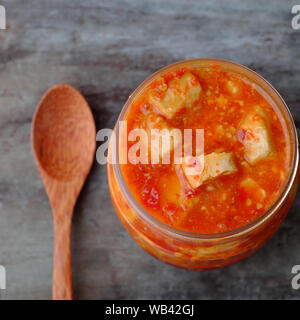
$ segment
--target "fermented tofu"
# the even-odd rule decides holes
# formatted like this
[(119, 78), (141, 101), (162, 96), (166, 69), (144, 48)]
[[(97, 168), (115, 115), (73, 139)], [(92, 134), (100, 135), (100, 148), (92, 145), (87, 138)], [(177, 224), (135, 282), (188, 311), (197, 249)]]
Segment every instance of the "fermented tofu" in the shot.
[(170, 81), (168, 86), (163, 78), (158, 79), (159, 85), (154, 89), (150, 91), (149, 96), (149, 103), (155, 107), (162, 114), (168, 119), (174, 118), (174, 115), (184, 109), (185, 107), (190, 108), (199, 99), (201, 91), (202, 91), (201, 86), (198, 80), (194, 75), (187, 71), (181, 78), (175, 78)]
[(271, 153), (272, 149), (272, 144), (270, 136), (269, 128), (267, 120), (265, 116), (260, 107), (255, 107), (254, 110), (245, 117), (240, 126), (241, 131), (240, 140), (243, 144), (245, 148), (245, 158), (250, 164), (254, 164), (260, 160), (267, 157)]
[(209, 154), (202, 157), (186, 157), (183, 159), (182, 168), (186, 178), (192, 188), (196, 189), (203, 184), (209, 181), (222, 175), (226, 175), (231, 174), (237, 171), (234, 161), (232, 153), (224, 153), (226, 152), (218, 153), (213, 153)]
[[(151, 147), (150, 153), (151, 155), (151, 159), (156, 163), (162, 160), (162, 163), (170, 164), (170, 156), (172, 151), (178, 147), (180, 147), (182, 143), (182, 137), (180, 129), (176, 129), (171, 127), (162, 117), (155, 114), (150, 114), (147, 118), (147, 128), (149, 140), (149, 147)], [(156, 145), (155, 141), (159, 141)]]
[(241, 188), (244, 189), (249, 196), (256, 201), (259, 202), (264, 200), (266, 196), (266, 193), (264, 189), (260, 187), (258, 183), (254, 180), (253, 179), (248, 177), (241, 182)]
[(227, 89), (231, 95), (237, 95), (239, 92), (240, 91), (239, 88), (238, 84), (230, 80), (228, 80), (226, 84)]

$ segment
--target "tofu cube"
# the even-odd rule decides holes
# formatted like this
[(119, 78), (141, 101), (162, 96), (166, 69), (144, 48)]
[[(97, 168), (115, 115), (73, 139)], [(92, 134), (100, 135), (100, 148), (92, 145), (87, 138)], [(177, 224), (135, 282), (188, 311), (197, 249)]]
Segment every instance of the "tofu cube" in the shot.
[(194, 75), (187, 71), (181, 78), (175, 78), (170, 81), (167, 85), (166, 81), (161, 77), (158, 81), (158, 86), (150, 91), (149, 96), (149, 103), (155, 107), (158, 111), (168, 119), (174, 118), (175, 114), (179, 112), (185, 108), (190, 108), (199, 99), (201, 91), (202, 91), (201, 86), (198, 80)]
[(245, 158), (250, 164), (254, 164), (260, 160), (267, 157), (271, 152), (273, 148), (272, 147), (268, 123), (266, 118), (260, 107), (256, 107), (254, 110), (245, 117), (240, 126), (239, 135), (239, 140), (243, 143), (245, 150)]
[(232, 153), (227, 153), (223, 152), (221, 153), (217, 153), (213, 152), (213, 153), (200, 157), (186, 157), (183, 159), (182, 168), (186, 178), (191, 187), (194, 189), (211, 180), (220, 176), (225, 175), (231, 174), (237, 171), (234, 161)]
[(182, 135), (180, 129), (176, 129), (171, 127), (162, 117), (156, 114), (150, 114), (147, 118), (147, 129), (150, 143), (149, 144), (151, 159), (151, 163), (159, 163), (160, 161), (165, 164), (171, 163), (171, 152), (182, 145)]

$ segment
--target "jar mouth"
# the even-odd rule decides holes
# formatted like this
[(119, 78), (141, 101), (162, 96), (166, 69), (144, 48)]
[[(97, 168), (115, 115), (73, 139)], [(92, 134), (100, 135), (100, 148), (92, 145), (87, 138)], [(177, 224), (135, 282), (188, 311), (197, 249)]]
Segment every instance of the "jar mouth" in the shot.
[[(116, 177), (121, 189), (127, 200), (137, 213), (144, 221), (165, 233), (190, 240), (194, 240), (211, 241), (228, 239), (244, 235), (254, 230), (271, 218), (278, 210), (284, 202), (290, 191), (296, 177), (299, 160), (298, 143), (297, 131), (291, 114), (289, 109), (285, 102), (276, 89), (266, 80), (254, 71), (242, 65), (228, 60), (211, 58), (196, 58), (177, 62), (167, 66), (155, 72), (141, 83), (129, 97), (121, 111), (115, 127), (115, 139), (112, 139), (112, 156)], [(118, 123), (124, 119), (128, 110), (134, 101), (143, 91), (149, 84), (163, 73), (179, 67), (189, 66), (194, 65), (206, 67), (212, 64), (219, 64), (223, 67), (226, 66), (238, 70), (243, 71), (257, 80), (265, 93), (269, 89), (278, 100), (276, 104), (280, 111), (285, 116), (285, 120), (288, 132), (290, 136), (291, 153), (290, 170), (286, 183), (277, 199), (267, 211), (251, 222), (241, 227), (228, 231), (220, 233), (206, 234), (187, 231), (170, 226), (157, 219), (146, 210), (142, 206), (134, 197), (126, 183), (120, 166), (119, 157), (119, 128)], [(273, 97), (272, 100), (275, 104)]]

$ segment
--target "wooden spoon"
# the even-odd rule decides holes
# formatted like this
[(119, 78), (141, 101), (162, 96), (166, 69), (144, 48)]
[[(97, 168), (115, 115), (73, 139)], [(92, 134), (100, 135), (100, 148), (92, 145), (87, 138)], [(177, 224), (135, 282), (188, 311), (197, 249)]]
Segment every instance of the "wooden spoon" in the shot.
[(54, 223), (54, 258), (53, 281), (53, 300), (72, 300), (72, 281), (70, 240), (72, 215), (76, 201), (92, 165), (96, 146), (96, 131), (94, 119), (88, 104), (82, 95), (72, 87), (66, 84), (59, 84), (48, 90), (40, 102), (35, 113), (32, 124), (31, 139), (34, 158), (49, 198), (53, 213)]

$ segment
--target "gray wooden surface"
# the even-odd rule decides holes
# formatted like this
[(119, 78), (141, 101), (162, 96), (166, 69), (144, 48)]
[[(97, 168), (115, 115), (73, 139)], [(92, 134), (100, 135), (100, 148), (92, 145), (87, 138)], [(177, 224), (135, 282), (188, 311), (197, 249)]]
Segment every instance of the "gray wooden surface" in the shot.
[[(291, 8), (294, 2), (281, 0), (232, 1), (142, 0), (115, 1), (87, 0), (6, 0), (1, 3), (6, 6), (8, 29), (0, 33), (0, 262), (7, 269), (7, 291), (0, 291), (1, 299), (51, 299), (52, 257), (52, 219), (50, 207), (31, 154), (30, 137), (31, 120), (36, 106), (44, 91), (56, 83), (67, 82), (80, 90), (91, 105), (98, 129), (113, 126), (126, 99), (139, 83), (156, 70), (175, 61), (197, 57), (218, 57), (233, 60), (250, 67), (265, 77), (278, 89), (291, 108), (296, 124), (300, 126), (300, 31), (291, 30)], [(114, 212), (109, 195), (105, 168), (95, 163), (75, 210), (72, 240), (74, 283), (74, 294), (77, 299), (236, 299), (241, 298), (300, 299), (300, 291), (293, 290), (290, 285), (292, 265), (300, 264), (300, 196), (296, 201), (280, 229), (267, 245), (248, 259), (225, 269), (203, 272), (189, 272), (165, 265), (148, 255), (129, 237)]]

